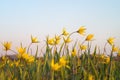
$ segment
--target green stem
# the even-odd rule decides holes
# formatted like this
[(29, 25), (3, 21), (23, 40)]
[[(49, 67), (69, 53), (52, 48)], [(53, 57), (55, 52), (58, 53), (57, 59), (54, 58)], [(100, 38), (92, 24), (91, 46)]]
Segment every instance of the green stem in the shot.
[(112, 75), (112, 61), (113, 51), (111, 51), (110, 62), (109, 68), (109, 72), (107, 73), (109, 73), (108, 78), (110, 80)]
[(52, 71), (52, 80), (54, 80), (54, 71)]
[(28, 53), (30, 48), (32, 44), (31, 42), (28, 47), (27, 52)]

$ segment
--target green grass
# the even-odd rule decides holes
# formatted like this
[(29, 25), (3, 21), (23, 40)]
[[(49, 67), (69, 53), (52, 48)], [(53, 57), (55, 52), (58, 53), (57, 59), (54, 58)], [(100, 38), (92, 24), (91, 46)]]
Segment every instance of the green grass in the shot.
[[(109, 45), (109, 44), (109, 40), (107, 43), (108, 45), (105, 45), (104, 47), (104, 51), (107, 47), (107, 46), (111, 46), (110, 55), (111, 56), (106, 56), (104, 52), (104, 54), (98, 53), (96, 52), (102, 52), (97, 50), (99, 50), (99, 48), (95, 47), (94, 49), (93, 53), (91, 53), (91, 48), (93, 48), (94, 46), (91, 45), (93, 38), (93, 34), (91, 38), (91, 35), (87, 40), (87, 36), (85, 39), (81, 44), (79, 44), (80, 42), (79, 41), (75, 41), (71, 50), (69, 47), (69, 43), (72, 42), (69, 40), (68, 42), (67, 39), (74, 33), (78, 33), (78, 31), (72, 33), (67, 36), (64, 36), (63, 32), (59, 37), (61, 39), (57, 38), (49, 40), (51, 38), (47, 37), (46, 40), (45, 44), (46, 42), (45, 50), (47, 50), (43, 53), (43, 56), (38, 57), (36, 56), (40, 53), (38, 45), (35, 54), (35, 56), (33, 56), (28, 53), (31, 48), (32, 43), (36, 43), (37, 45), (38, 41), (37, 38), (32, 37), (31, 40), (31, 42), (29, 46), (25, 48), (24, 48), (21, 43), (21, 49), (16, 52), (11, 49), (11, 44), (7, 43), (7, 45), (4, 45), (5, 43), (3, 45), (7, 54), (8, 50), (17, 53), (17, 59), (13, 60), (10, 58), (6, 56), (1, 57), (0, 60), (0, 80), (120, 80), (120, 58), (119, 56), (113, 57), (114, 52), (117, 52), (117, 48), (116, 51), (113, 46), (115, 45)], [(87, 48), (86, 48), (83, 50), (80, 48), (79, 47), (84, 44), (87, 44)], [(58, 44), (57, 40), (62, 40), (61, 43)], [(27, 54), (25, 55), (23, 57), (23, 54)], [(54, 59), (54, 63), (53, 61)]]

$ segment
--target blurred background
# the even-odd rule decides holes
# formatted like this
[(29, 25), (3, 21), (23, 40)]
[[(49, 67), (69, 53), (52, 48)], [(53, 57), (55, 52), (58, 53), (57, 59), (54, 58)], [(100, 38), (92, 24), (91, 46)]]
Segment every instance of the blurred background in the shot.
[(22, 41), (24, 45), (31, 43), (30, 42), (30, 36), (32, 35), (38, 37), (39, 41), (43, 41), (48, 34), (51, 36), (55, 34), (59, 34), (61, 33), (63, 28), (65, 27), (66, 28), (68, 32), (70, 32), (78, 30), (80, 26), (85, 26), (87, 29), (87, 34), (91, 33), (95, 34), (95, 39), (97, 40), (93, 43), (97, 44), (96, 43), (100, 46), (103, 46), (105, 43), (107, 38), (111, 36), (116, 38), (116, 45), (119, 46), (120, 44), (120, 18), (120, 4), (119, 6), (120, 1), (118, 0), (0, 0), (0, 42), (9, 41), (13, 42), (14, 47), (15, 46), (18, 46)]

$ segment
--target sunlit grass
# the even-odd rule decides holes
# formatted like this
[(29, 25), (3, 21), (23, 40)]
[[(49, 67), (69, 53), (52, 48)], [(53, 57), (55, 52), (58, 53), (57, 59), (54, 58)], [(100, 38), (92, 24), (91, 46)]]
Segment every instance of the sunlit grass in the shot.
[[(97, 46), (95, 48), (90, 44), (94, 43), (95, 38), (94, 34), (87, 34), (86, 32), (86, 28), (83, 26), (82, 25), (79, 29), (70, 33), (64, 28), (61, 34), (60, 35), (56, 35), (53, 37), (47, 36), (45, 42), (45, 53), (41, 53), (44, 55), (39, 57), (38, 57), (40, 50), (37, 44), (41, 44), (37, 37), (31, 36), (31, 41), (27, 47), (22, 46), (22, 44), (15, 49), (17, 50), (12, 50), (12, 42), (4, 42), (2, 43), (3, 49), (6, 53), (5, 55), (0, 58), (0, 80), (119, 80), (120, 78), (120, 48), (116, 47), (114, 42), (115, 38), (111, 37), (106, 40), (105, 46), (103, 46), (104, 50), (103, 53), (99, 53), (97, 52), (101, 52)], [(79, 42), (79, 40), (74, 41), (71, 36), (75, 36), (72, 34), (77, 34), (83, 38), (85, 39), (81, 42)], [(16, 54), (16, 58), (13, 59), (8, 56), (7, 55), (8, 51), (11, 51)], [(35, 53), (31, 53), (31, 48), (32, 44), (36, 44), (37, 49), (36, 49)], [(109, 55), (106, 55), (106, 49), (107, 47), (111, 47)], [(72, 46), (72, 48), (68, 48), (70, 47), (69, 43), (73, 43)], [(116, 57), (113, 56), (114, 53), (118, 53)], [(94, 50), (95, 51), (91, 51), (91, 48), (94, 48)], [(31, 54), (35, 54), (36, 55), (31, 55)]]

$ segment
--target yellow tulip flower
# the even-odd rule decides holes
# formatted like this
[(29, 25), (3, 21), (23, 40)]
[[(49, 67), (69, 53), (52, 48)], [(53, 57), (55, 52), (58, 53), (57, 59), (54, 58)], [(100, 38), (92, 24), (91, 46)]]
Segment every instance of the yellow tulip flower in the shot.
[(62, 67), (57, 63), (54, 64), (54, 59), (52, 59), (51, 64), (51, 66), (52, 70), (57, 71)]
[(4, 49), (5, 51), (10, 50), (11, 46), (11, 42), (5, 42), (3, 43)]
[(70, 43), (72, 41), (70, 37), (66, 38), (67, 39), (63, 38), (65, 43)]
[(22, 58), (26, 60), (29, 59), (29, 54), (27, 53), (23, 53), (22, 56)]
[(89, 34), (86, 38), (86, 39), (84, 40), (89, 41), (93, 40), (94, 36), (93, 34)]
[(106, 41), (111, 45), (115, 44), (114, 43), (115, 38), (111, 37)]
[(68, 61), (64, 58), (66, 57), (64, 56), (60, 58), (59, 63), (61, 67), (65, 67), (69, 69), (70, 69), (70, 66), (67, 65)]
[(66, 36), (70, 34), (65, 30), (67, 29), (63, 28), (62, 35)]
[(86, 28), (83, 26), (81, 26), (77, 32), (82, 35), (85, 35)]
[(47, 43), (50, 45), (54, 45), (55, 43), (55, 39), (53, 38), (49, 39), (48, 38)]
[(31, 42), (34, 43), (38, 43), (39, 42), (37, 38), (38, 37), (35, 37), (31, 36)]
[(88, 80), (94, 80), (94, 76), (91, 74), (88, 75)]
[(112, 46), (112, 50), (113, 52), (117, 52), (118, 51), (118, 47)]
[(18, 53), (22, 54), (26, 52), (26, 48), (20, 47), (21, 48), (17, 48)]
[(55, 39), (58, 40), (60, 40), (60, 36), (56, 36), (55, 34)]
[(17, 68), (19, 66), (20, 60), (16, 61), (15, 60), (12, 64), (12, 67), (14, 64)]
[(60, 43), (60, 36), (55, 36), (55, 43), (56, 45)]
[(31, 63), (34, 62), (35, 58), (33, 56), (29, 56), (29, 59), (28, 57), (27, 62)]
[(60, 58), (59, 62), (61, 66), (66, 66), (68, 61), (67, 62), (64, 56)]
[(71, 56), (76, 56), (77, 53), (75, 48), (74, 48), (71, 53), (73, 55)]
[(80, 45), (80, 49), (82, 50), (86, 50), (87, 48), (87, 46), (85, 45)]

